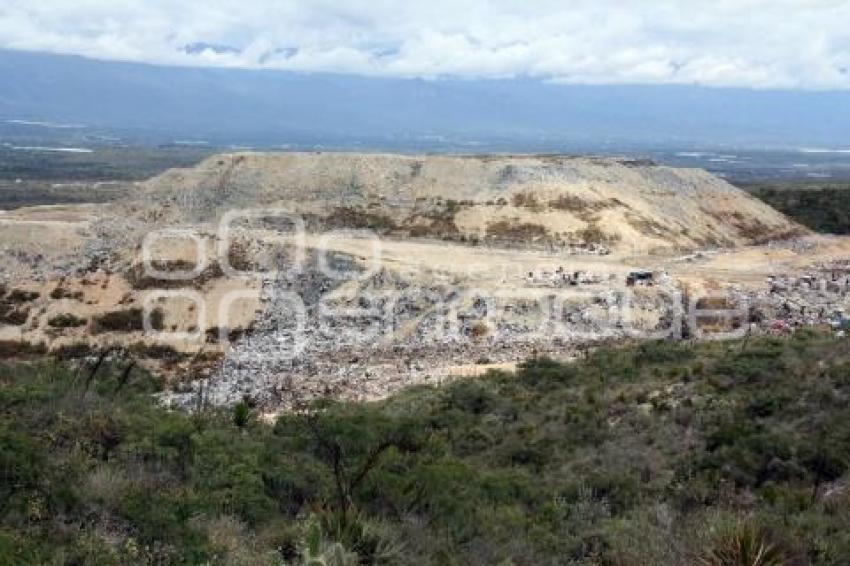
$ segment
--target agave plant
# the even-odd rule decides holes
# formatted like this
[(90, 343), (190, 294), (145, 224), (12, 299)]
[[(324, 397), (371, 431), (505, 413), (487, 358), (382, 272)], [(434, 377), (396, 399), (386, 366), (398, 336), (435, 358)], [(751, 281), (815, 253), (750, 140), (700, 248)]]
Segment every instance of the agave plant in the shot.
[(351, 566), (364, 563), (389, 565), (398, 563), (404, 551), (403, 545), (379, 523), (371, 521), (355, 510), (344, 512), (333, 510), (320, 510), (313, 515), (308, 523), (301, 550), (304, 566)]
[(355, 553), (347, 551), (342, 544), (328, 540), (319, 521), (314, 518), (308, 524), (300, 551), (303, 566), (357, 566), (359, 562), (358, 557)]
[(766, 528), (749, 523), (739, 522), (724, 528), (717, 533), (708, 549), (697, 559), (697, 563), (706, 566), (788, 566), (794, 562), (790, 554), (780, 543), (775, 541), (773, 536)]

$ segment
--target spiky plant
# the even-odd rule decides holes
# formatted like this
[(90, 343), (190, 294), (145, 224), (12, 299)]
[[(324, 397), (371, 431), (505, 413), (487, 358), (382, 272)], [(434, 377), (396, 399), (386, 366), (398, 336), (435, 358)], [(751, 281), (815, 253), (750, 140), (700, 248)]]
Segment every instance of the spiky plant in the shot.
[(772, 534), (766, 528), (747, 522), (738, 522), (718, 530), (710, 545), (697, 560), (698, 564), (705, 566), (787, 566), (792, 564), (793, 560), (790, 554), (783, 545), (776, 541)]

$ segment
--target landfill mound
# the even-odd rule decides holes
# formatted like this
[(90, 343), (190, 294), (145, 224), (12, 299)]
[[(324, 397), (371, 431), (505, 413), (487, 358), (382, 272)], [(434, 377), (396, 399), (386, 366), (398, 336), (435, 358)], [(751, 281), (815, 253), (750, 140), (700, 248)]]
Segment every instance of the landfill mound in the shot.
[(515, 246), (545, 247), (582, 253), (651, 252), (737, 246), (802, 235), (807, 231), (754, 197), (703, 170), (665, 167), (643, 160), (606, 157), (544, 156), (415, 156), (344, 153), (238, 153), (213, 156), (192, 169), (173, 169), (145, 183), (141, 189), (139, 211), (160, 210), (159, 222), (210, 222), (233, 209), (257, 207), (279, 208), (303, 214), (311, 225), (323, 228), (367, 228), (384, 235)]
[[(785, 332), (788, 327), (844, 323), (843, 312), (850, 312), (850, 239), (817, 237), (754, 198), (704, 171), (663, 167), (642, 160), (567, 156), (418, 156), (318, 153), (238, 153), (215, 156), (190, 169), (175, 169), (138, 185), (126, 199), (104, 205), (36, 207), (0, 214), (0, 260), (0, 357), (49, 354), (95, 364), (106, 357), (143, 365), (168, 376), (172, 386), (162, 400), (189, 409), (201, 403), (232, 405), (246, 398), (266, 411), (302, 408), (316, 398), (377, 399), (412, 384), (432, 383), (506, 367), (529, 356), (575, 357), (600, 344), (646, 337), (695, 337), (745, 331)], [(301, 219), (306, 230), (300, 243), (282, 212)], [(709, 313), (692, 321), (686, 316), (696, 308)]]

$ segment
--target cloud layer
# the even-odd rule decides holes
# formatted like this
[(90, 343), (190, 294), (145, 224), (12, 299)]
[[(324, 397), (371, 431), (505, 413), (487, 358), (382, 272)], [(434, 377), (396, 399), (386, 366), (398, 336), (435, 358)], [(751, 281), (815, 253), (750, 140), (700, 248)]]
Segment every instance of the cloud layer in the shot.
[(635, 2), (627, 0), (433, 0), (418, 2), (379, 0), (211, 0), (196, 3), (159, 0), (0, 0), (0, 47), (81, 55), (95, 58), (172, 65), (266, 68), (300, 71), (326, 71), (380, 76), (493, 78), (528, 77), (566, 83), (595, 84), (694, 84), (729, 87), (827, 89), (850, 89), (850, 0), (660, 0)]

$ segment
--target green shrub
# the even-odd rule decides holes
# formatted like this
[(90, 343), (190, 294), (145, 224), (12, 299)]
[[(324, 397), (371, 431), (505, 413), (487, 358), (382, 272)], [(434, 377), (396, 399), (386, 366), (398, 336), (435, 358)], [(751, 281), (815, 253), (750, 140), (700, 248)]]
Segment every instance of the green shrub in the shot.
[(61, 314), (51, 317), (48, 321), (48, 325), (55, 328), (66, 328), (79, 327), (85, 325), (88, 321), (85, 319), (69, 313), (65, 314)]
[(27, 291), (18, 289), (14, 289), (7, 294), (3, 300), (7, 303), (18, 304), (32, 302), (40, 297), (40, 293), (32, 291)]
[(233, 413), (232, 417), (234, 425), (241, 429), (247, 426), (251, 416), (250, 406), (244, 401), (242, 401), (235, 405), (233, 409)]
[(754, 346), (744, 351), (722, 358), (715, 367), (715, 373), (722, 375), (727, 375), (737, 381), (752, 383), (768, 382), (775, 379), (777, 375), (787, 369), (786, 363), (783, 357), (783, 346), (768, 343), (760, 346)]
[[(142, 308), (133, 308), (125, 310), (112, 311), (94, 318), (94, 328), (95, 332), (133, 332), (144, 330), (144, 314)], [(150, 314), (150, 321), (152, 329), (159, 331), (163, 329), (163, 322), (164, 314), (161, 309), (153, 309)]]
[(50, 298), (55, 300), (66, 299), (71, 299), (79, 301), (83, 301), (84, 295), (81, 291), (75, 291), (73, 292), (66, 289), (60, 285), (55, 288), (50, 294)]
[(10, 306), (0, 304), (0, 324), (3, 324), (15, 326), (21, 326), (25, 324), (29, 318), (30, 312), (31, 312), (29, 308), (17, 308)]
[(557, 362), (549, 358), (544, 357), (540, 358), (533, 358), (519, 364), (517, 374), (518, 377), (526, 383), (539, 385), (546, 384), (562, 386), (572, 380), (576, 379), (576, 373), (574, 369), (562, 363)]
[(146, 544), (167, 543), (175, 549), (173, 559), (177, 562), (188, 562), (197, 563), (209, 560), (209, 556), (200, 533), (191, 527), (189, 522), (193, 513), (191, 492), (169, 491), (152, 492), (147, 490), (131, 493), (121, 502), (120, 515), (132, 524), (139, 540)]

